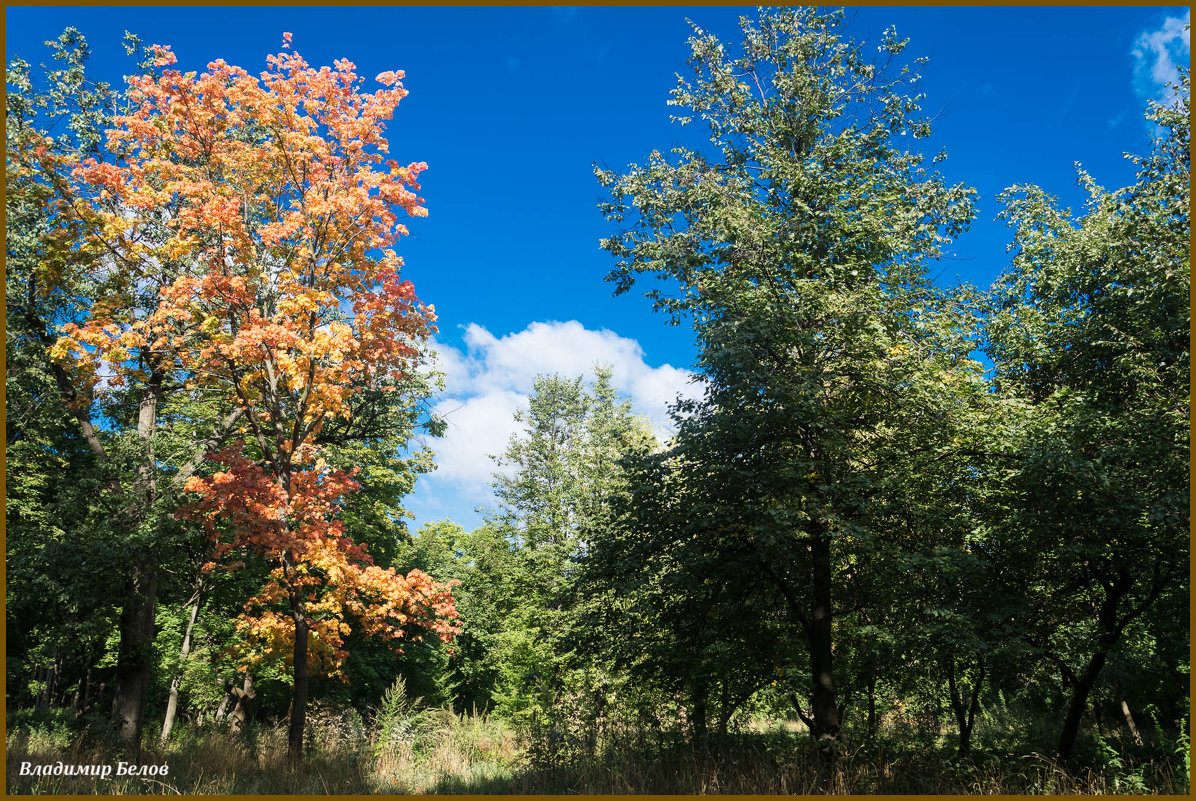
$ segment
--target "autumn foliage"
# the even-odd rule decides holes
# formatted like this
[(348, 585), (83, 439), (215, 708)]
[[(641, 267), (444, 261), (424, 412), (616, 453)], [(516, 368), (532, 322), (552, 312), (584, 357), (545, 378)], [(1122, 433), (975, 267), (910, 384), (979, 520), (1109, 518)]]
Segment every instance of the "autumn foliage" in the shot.
[[(88, 221), (110, 264), (110, 290), (85, 324), (68, 326), (55, 352), (94, 380), (100, 361), (114, 369), (118, 386), (125, 372), (157, 367), (182, 370), (204, 385), (220, 384), (247, 413), (246, 421), (256, 439), (270, 438), (270, 458), (283, 458), (316, 433), (325, 417), (348, 415), (354, 386), (382, 384), (409, 369), (417, 343), (431, 331), (434, 314), (416, 299), (411, 283), (398, 278), (401, 261), (392, 248), (407, 231), (396, 212), (424, 217), (417, 179), (426, 164), (401, 165), (388, 159), (384, 125), (405, 93), (395, 72), (377, 76), (384, 87), (373, 94), (361, 93), (352, 62), (340, 60), (334, 69), (310, 67), (297, 53), (284, 52), (268, 58), (270, 69), (257, 76), (217, 60), (201, 75), (170, 69), (176, 58), (166, 47), (154, 47), (155, 73), (131, 79), (131, 113), (118, 116), (108, 144), (116, 163), (85, 159), (72, 170), (81, 191), (74, 210)], [(155, 291), (157, 303), (143, 315), (131, 295)]]
[(344, 639), (354, 622), (368, 635), (384, 638), (396, 646), (406, 635), (418, 641), (427, 631), (448, 642), (459, 630), (452, 624), (457, 616), (449, 586), (438, 583), (417, 569), (404, 576), (374, 565), (363, 547), (351, 541), (337, 515), (344, 497), (360, 488), (346, 471), (330, 468), (311, 446), (303, 446), (297, 455), (298, 464), (287, 493), (236, 445), (210, 456), (222, 469), (205, 478), (192, 478), (186, 488), (202, 498), (182, 511), (185, 517), (202, 521), (216, 543), (216, 558), (246, 548), (278, 564), (262, 591), (247, 602), (238, 627), (249, 647), (241, 653), (246, 665), (268, 660), (291, 661), (296, 621), (280, 608), (294, 596), (302, 599), (310, 624), (309, 665), (314, 672), (344, 679)]
[(337, 518), (344, 497), (359, 488), (349, 473), (326, 464), (317, 442), (327, 420), (353, 418), (363, 400), (391, 394), (415, 366), (419, 345), (435, 330), (433, 309), (419, 302), (393, 248), (408, 231), (400, 218), (426, 216), (418, 190), (423, 163), (400, 164), (389, 158), (384, 126), (405, 94), (399, 71), (378, 74), (379, 89), (366, 93), (351, 61), (314, 69), (292, 50), (286, 33), (282, 52), (268, 57), (268, 68), (256, 76), (218, 59), (202, 73), (180, 72), (168, 46), (148, 49), (148, 74), (130, 78), (125, 113), (116, 115), (101, 156), (62, 155), (49, 139), (27, 149), (26, 167), (49, 177), (73, 226), (64, 226), (55, 247), (87, 254), (96, 291), (89, 313), (64, 326), (49, 355), (91, 399), (133, 384), (150, 387), (149, 398), (180, 390), (232, 415), (227, 447), (208, 456), (215, 472), (184, 485), (199, 497), (179, 513), (203, 523), (215, 543), (216, 559), (238, 550), (252, 551), (274, 564), (268, 579), (240, 618), (247, 664), (275, 658), (291, 662), (296, 678), (292, 746), (301, 742), (307, 670), (343, 677), (344, 638), (354, 627), (393, 642), (430, 634), (451, 640), (456, 616), (450, 588), (415, 570), (405, 577), (375, 565)]

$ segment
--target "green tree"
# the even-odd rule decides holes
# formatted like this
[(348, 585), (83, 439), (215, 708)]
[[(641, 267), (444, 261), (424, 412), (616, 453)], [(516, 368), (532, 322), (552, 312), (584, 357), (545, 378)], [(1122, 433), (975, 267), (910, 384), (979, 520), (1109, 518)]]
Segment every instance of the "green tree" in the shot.
[[(654, 275), (668, 286), (649, 291), (655, 308), (694, 324), (707, 395), (682, 418), (674, 447), (701, 502), (685, 532), (724, 554), (751, 552), (751, 567), (769, 580), (809, 652), (812, 732), (829, 758), (839, 734), (833, 670), (835, 628), (833, 599), (846, 539), (868, 528), (869, 509), (881, 496), (889, 466), (917, 473), (908, 458), (941, 458), (942, 432), (956, 429), (956, 399), (983, 394), (958, 301), (932, 289), (924, 268), (972, 218), (971, 189), (946, 185), (906, 143), (929, 133), (929, 121), (920, 113), (916, 70), (869, 63), (862, 46), (842, 35), (843, 14), (806, 10), (765, 12), (758, 22), (742, 18), (743, 43), (734, 56), (714, 37), (696, 28), (691, 40), (693, 77), (680, 79), (671, 103), (709, 128), (709, 153), (678, 147), (668, 157), (656, 152), (621, 176), (597, 171), (612, 197), (602, 210), (623, 229), (602, 244), (619, 262), (610, 279), (624, 292), (642, 275)], [(889, 30), (879, 47), (892, 61), (907, 44)], [(956, 383), (967, 391), (943, 391)]]
[(635, 691), (623, 693), (635, 711), (655, 717), (665, 699), (679, 699), (694, 741), (705, 742), (712, 717), (723, 735), (733, 713), (758, 691), (792, 668), (791, 634), (782, 624), (758, 555), (751, 547), (721, 549), (713, 546), (733, 524), (727, 519), (736, 514), (697, 495), (701, 485), (679, 466), (675, 449), (624, 460), (629, 491), (617, 500), (611, 523), (603, 529), (582, 561), (578, 585), (584, 599), (578, 606), (579, 647), (593, 660), (610, 665), (609, 674), (628, 677)]
[(629, 400), (619, 400), (609, 367), (596, 366), (594, 383), (586, 387), (581, 378), (537, 377), (526, 410), (516, 413), (524, 431), (512, 438), (505, 452), (496, 459), (495, 490), (498, 506), (486, 527), (511, 544), (509, 567), (517, 578), (505, 575), (497, 586), (514, 591), (491, 606), (506, 609), (504, 624), (488, 634), (488, 646), (498, 678), (494, 692), (502, 711), (517, 715), (548, 708), (564, 693), (570, 627), (575, 615), (577, 563), (608, 524), (612, 502), (626, 486), (619, 460), (625, 455), (649, 448), (654, 439), (643, 423), (632, 414)]
[[(1037, 186), (1016, 186), (1004, 195), (1005, 215), (1015, 232), (1013, 264), (995, 288), (998, 308), (987, 324), (988, 348), (997, 366), (996, 388), (1030, 407), (1019, 446), (1021, 460), (1009, 483), (1004, 516), (995, 523), (990, 546), (1006, 565), (1018, 565), (1025, 599), (1022, 617), (1033, 644), (1058, 667), (1070, 692), (1057, 750), (1064, 761), (1072, 754), (1088, 699), (1109, 657), (1123, 646), (1126, 629), (1175, 589), (1189, 586), (1190, 159), (1189, 130), (1190, 77), (1183, 71), (1175, 107), (1153, 106), (1147, 117), (1162, 128), (1151, 155), (1139, 160), (1136, 184), (1120, 191), (1105, 192), (1082, 170), (1079, 177), (1090, 193), (1085, 213), (1076, 219)], [(1183, 619), (1171, 621), (1173, 633), (1187, 630)]]

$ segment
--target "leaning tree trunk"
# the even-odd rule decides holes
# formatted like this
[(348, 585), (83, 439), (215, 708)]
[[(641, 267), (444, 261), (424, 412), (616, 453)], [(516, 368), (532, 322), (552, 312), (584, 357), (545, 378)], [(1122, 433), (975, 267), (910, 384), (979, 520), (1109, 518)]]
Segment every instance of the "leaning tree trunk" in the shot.
[(225, 714), (229, 701), (233, 697), (231, 689), (228, 689), (223, 696), (217, 708), (213, 714), (213, 721), (218, 724), (224, 720)]
[(201, 593), (197, 588), (191, 608), (189, 620), (185, 633), (180, 651), (180, 663), (175, 675), (172, 679), (164, 722), (160, 738), (161, 742), (167, 742), (173, 727), (177, 711), (178, 693), (186, 660), (190, 652), (192, 636), (201, 602)]
[(833, 648), (831, 587), (833, 578), (831, 564), (830, 539), (823, 527), (819, 524), (812, 532), (811, 546), (812, 564), (812, 611), (809, 641), (813, 684), (812, 705), (813, 736), (818, 743), (820, 757), (825, 763), (836, 759), (839, 734), (839, 718), (836, 706), (833, 676)]
[(1127, 701), (1122, 692), (1121, 685), (1118, 683), (1113, 686), (1118, 700), (1120, 709), (1127, 725), (1131, 733), (1135, 745), (1139, 746), (1143, 746), (1143, 740), (1135, 721)]
[(1077, 739), (1081, 721), (1090, 694), (1107, 659), (1108, 655), (1119, 639), (1120, 628), (1117, 624), (1117, 612), (1119, 605), (1128, 593), (1132, 582), (1124, 572), (1117, 580), (1105, 586), (1105, 597), (1098, 611), (1098, 626), (1099, 634), (1096, 646), (1083, 673), (1075, 681), (1072, 695), (1061, 732), (1057, 752), (1058, 760), (1065, 763), (1070, 759)]
[(1057, 753), (1059, 761), (1065, 763), (1070, 759), (1077, 738), (1082, 717), (1087, 705), (1087, 699), (1107, 658), (1108, 649), (1102, 648), (1092, 655), (1084, 672), (1076, 682), (1061, 732)]

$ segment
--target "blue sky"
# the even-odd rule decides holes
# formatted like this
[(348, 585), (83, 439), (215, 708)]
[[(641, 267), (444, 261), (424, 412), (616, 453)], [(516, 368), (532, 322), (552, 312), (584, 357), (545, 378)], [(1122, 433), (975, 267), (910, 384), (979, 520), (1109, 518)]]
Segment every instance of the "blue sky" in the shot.
[[(738, 16), (752, 9), (723, 7), (605, 8), (27, 8), (7, 8), (6, 53), (36, 63), (48, 57), (41, 43), (73, 24), (91, 43), (94, 75), (116, 82), (134, 67), (120, 45), (125, 30), (175, 49), (182, 69), (201, 69), (217, 57), (254, 71), (264, 68), (266, 54), (279, 51), (283, 31), (292, 32), (294, 48), (315, 66), (348, 57), (364, 76), (402, 68), (409, 92), (389, 128), (392, 155), (400, 161), (426, 161), (430, 167), (421, 180), (430, 216), (414, 223), (401, 251), (420, 298), (435, 305), (440, 318), (438, 345), (449, 383), (436, 408), (449, 414), (449, 437), (428, 443), (438, 451), (441, 470), (423, 479), (410, 504), (416, 525), (448, 516), (469, 528), (481, 520), (474, 508), (489, 503), (487, 453), (499, 452), (513, 428), (510, 418), (539, 372), (582, 373), (597, 359), (615, 364), (615, 377), (640, 409), (664, 430), (666, 404), (685, 384), (694, 351), (687, 328), (666, 326), (637, 293), (614, 298), (603, 278), (613, 263), (597, 242), (612, 231), (595, 208), (600, 196), (590, 165), (617, 169), (692, 135), (669, 122), (668, 92), (688, 57), (686, 17), (728, 42), (736, 41)], [(977, 187), (979, 216), (950, 259), (934, 267), (940, 281), (989, 285), (1005, 265), (1008, 232), (996, 221), (995, 194), (1014, 183), (1035, 182), (1074, 206), (1082, 202), (1073, 164), (1078, 161), (1106, 188), (1132, 183), (1134, 170), (1121, 154), (1147, 152), (1151, 130), (1141, 119), (1147, 96), (1162, 97), (1161, 84), (1189, 59), (1186, 7), (1012, 8), (866, 7), (848, 10), (852, 35), (874, 43), (889, 24), (911, 40), (905, 56), (930, 56), (921, 87), (939, 118), (925, 152), (946, 148), (951, 156), (940, 168), (948, 180)]]

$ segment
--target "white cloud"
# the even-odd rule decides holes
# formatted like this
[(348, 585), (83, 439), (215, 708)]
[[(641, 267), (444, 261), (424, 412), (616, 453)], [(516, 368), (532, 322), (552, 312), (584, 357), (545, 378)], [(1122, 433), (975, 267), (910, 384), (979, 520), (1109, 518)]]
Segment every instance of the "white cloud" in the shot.
[(679, 394), (689, 398), (698, 394), (698, 388), (689, 382), (692, 373), (666, 364), (655, 368), (645, 362), (643, 349), (636, 341), (607, 330), (589, 330), (577, 321), (532, 323), (525, 330), (498, 337), (480, 325), (470, 324), (465, 330), (463, 350), (435, 342), (439, 368), (445, 373), (445, 397), (437, 402), (434, 410), (448, 421), (447, 436), (427, 443), (436, 453), (437, 471), (423, 481), (441, 485), (449, 484), (478, 503), (487, 502), (494, 464), (489, 455), (501, 453), (518, 427), (513, 418), (516, 409), (524, 407), (537, 375), (556, 373), (568, 377), (583, 375), (587, 381), (593, 380), (595, 363), (611, 365), (613, 384), (631, 400), (634, 412), (647, 418), (662, 437), (671, 431), (667, 409)]
[(481, 395), (463, 399), (449, 398), (435, 404), (434, 413), (448, 421), (448, 428), (445, 437), (429, 442), (436, 454), (438, 470), (432, 475), (437, 479), (455, 482), (474, 492), (485, 492), (495, 465), (489, 456), (502, 453), (515, 429), (514, 415), (517, 409), (526, 407), (526, 393), (494, 389)]
[(1159, 29), (1141, 33), (1135, 41), (1131, 53), (1134, 59), (1134, 88), (1142, 99), (1150, 98), (1158, 102), (1168, 102), (1166, 85), (1179, 83), (1178, 63), (1187, 64), (1190, 60), (1190, 10), (1182, 17), (1167, 17)]

